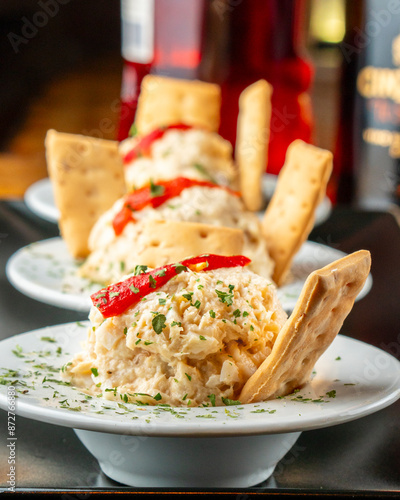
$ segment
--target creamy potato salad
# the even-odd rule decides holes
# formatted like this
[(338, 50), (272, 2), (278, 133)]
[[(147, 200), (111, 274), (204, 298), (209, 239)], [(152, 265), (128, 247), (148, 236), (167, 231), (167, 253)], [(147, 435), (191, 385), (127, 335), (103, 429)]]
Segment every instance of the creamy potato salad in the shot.
[(113, 221), (123, 206), (124, 199), (118, 200), (111, 209), (101, 216), (92, 229), (89, 240), (90, 255), (80, 268), (79, 274), (93, 281), (101, 283), (111, 283), (119, 280), (124, 275), (132, 272), (135, 266), (141, 263), (138, 256), (148, 243), (143, 236), (143, 226), (150, 220), (164, 220), (196, 222), (243, 229), (244, 235), (244, 243), (243, 254), (249, 257), (252, 261), (249, 268), (268, 279), (272, 276), (273, 268), (273, 263), (267, 252), (266, 241), (262, 238), (260, 220), (256, 214), (246, 211), (240, 197), (226, 189), (222, 189), (218, 187), (193, 186), (183, 190), (179, 195), (169, 199), (156, 208), (149, 206), (137, 211), (133, 212), (134, 220), (130, 220), (123, 228), (122, 232), (117, 235), (113, 226)]
[[(237, 180), (237, 170), (233, 161), (231, 144), (216, 133), (196, 128), (182, 129), (171, 128), (166, 130), (160, 137), (156, 136), (147, 141), (146, 147), (140, 148), (139, 137), (128, 138), (120, 143), (120, 151), (124, 164), (125, 177), (128, 190), (136, 189), (148, 184), (152, 180), (153, 182), (181, 177), (209, 181), (228, 186), (235, 187)], [(130, 154), (136, 147), (137, 151), (134, 155)]]
[[(114, 400), (148, 405), (165, 404), (176, 406), (218, 406), (235, 402), (244, 384), (270, 353), (275, 340), (287, 317), (277, 298), (275, 286), (268, 280), (254, 273), (247, 267), (225, 267), (208, 271), (196, 272), (189, 268), (176, 274), (159, 288), (156, 281), (165, 277), (165, 271), (159, 270), (151, 277), (146, 273), (140, 277), (143, 283), (149, 280), (148, 294), (119, 314), (108, 311), (105, 318), (99, 308), (109, 300), (117, 300), (122, 291), (101, 291), (95, 297), (98, 307), (93, 306), (89, 316), (91, 324), (84, 350), (62, 368), (62, 377), (85, 392)], [(140, 289), (130, 285), (128, 292), (141, 293)]]

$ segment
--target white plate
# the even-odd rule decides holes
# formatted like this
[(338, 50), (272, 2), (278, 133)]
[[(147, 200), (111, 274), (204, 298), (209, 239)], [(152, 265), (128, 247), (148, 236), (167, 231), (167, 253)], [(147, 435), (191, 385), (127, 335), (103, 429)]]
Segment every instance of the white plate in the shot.
[[(85, 339), (88, 322), (52, 326), (11, 337), (0, 342), (0, 408), (31, 419), (74, 428), (81, 441), (97, 458), (103, 471), (112, 478), (133, 486), (168, 486), (231, 487), (255, 485), (271, 475), (277, 463), (293, 445), (302, 431), (322, 428), (354, 420), (377, 411), (395, 402), (400, 396), (400, 362), (385, 352), (359, 341), (339, 335), (316, 363), (312, 380), (298, 392), (282, 398), (260, 403), (235, 406), (196, 408), (149, 407), (88, 397), (75, 388), (60, 381), (58, 371), (80, 348), (81, 341)], [(14, 406), (13, 399), (14, 389), (17, 397)], [(269, 461), (260, 463), (267, 455)]]
[[(59, 216), (59, 212), (55, 205), (54, 200), (52, 185), (49, 178), (45, 178), (31, 185), (26, 192), (24, 197), (26, 205), (37, 215), (49, 221), (57, 223)], [(331, 202), (326, 196), (316, 210), (316, 217), (315, 224), (318, 225), (325, 221), (330, 215), (332, 208)], [(265, 174), (262, 182), (263, 192), (266, 199), (270, 199), (274, 191), (277, 180), (277, 176), (270, 174)]]
[[(320, 428), (353, 420), (388, 406), (400, 397), (400, 362), (382, 350), (340, 334), (316, 363), (314, 378), (297, 394), (261, 403), (224, 407), (179, 408), (138, 406), (131, 403), (123, 404), (98, 398), (86, 399), (83, 393), (61, 381), (58, 374), (59, 369), (81, 350), (81, 342), (86, 339), (88, 321), (51, 326), (11, 337), (0, 342), (0, 375), (6, 379), (0, 386), (0, 407), (7, 410), (7, 388), (16, 380), (21, 381), (15, 387), (18, 393), (17, 413), (22, 416), (55, 424), (82, 429), (112, 433), (141, 434), (145, 426), (147, 435), (158, 436), (202, 436), (246, 435), (264, 433), (293, 432)], [(18, 373), (7, 377), (8, 369)]]
[(24, 196), (24, 200), (29, 209), (41, 218), (51, 222), (57, 223), (59, 218), (59, 210), (55, 205), (53, 191), (50, 179), (47, 177), (32, 184), (26, 191)]
[[(331, 213), (332, 209), (332, 204), (329, 198), (325, 196), (320, 204), (317, 208), (315, 214), (315, 225), (321, 224), (328, 219)], [(265, 199), (268, 200), (271, 198), (276, 186), (278, 176), (270, 174), (264, 174), (262, 181), (262, 188)], [(259, 215), (262, 216), (262, 214)]]
[[(28, 296), (42, 302), (64, 308), (84, 312), (89, 311), (91, 305), (90, 294), (100, 289), (102, 285), (91, 282), (76, 275), (78, 264), (69, 254), (61, 237), (57, 237), (33, 243), (18, 250), (7, 262), (6, 273), (9, 280), (16, 289)], [(318, 269), (345, 255), (343, 252), (314, 242), (305, 242), (296, 256), (286, 283), (279, 288), (278, 293), (279, 298), (285, 310), (289, 312), (293, 309), (307, 276), (314, 270)], [(370, 275), (363, 289), (357, 298), (358, 300), (366, 295), (372, 286), (372, 279)]]

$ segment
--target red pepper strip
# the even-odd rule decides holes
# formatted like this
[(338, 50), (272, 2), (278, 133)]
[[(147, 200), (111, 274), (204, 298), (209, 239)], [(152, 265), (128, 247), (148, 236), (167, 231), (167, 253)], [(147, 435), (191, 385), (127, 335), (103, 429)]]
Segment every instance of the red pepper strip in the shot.
[(145, 186), (129, 194), (125, 198), (124, 205), (120, 212), (114, 217), (113, 224), (114, 231), (117, 236), (121, 234), (126, 224), (134, 219), (133, 212), (141, 210), (147, 206), (157, 208), (168, 200), (181, 194), (183, 190), (191, 187), (198, 186), (224, 189), (236, 196), (240, 196), (240, 193), (234, 191), (224, 186), (222, 186), (206, 181), (202, 181), (179, 177), (171, 180), (158, 182), (156, 185)]
[(140, 139), (133, 149), (126, 154), (123, 160), (125, 164), (129, 163), (141, 156), (150, 156), (150, 149), (152, 144), (157, 140), (163, 137), (165, 133), (169, 130), (175, 129), (180, 130), (187, 130), (193, 127), (188, 125), (179, 123), (181, 124), (173, 124), (165, 127), (161, 127), (154, 130)]
[(252, 261), (248, 258), (240, 255), (234, 256), (223, 256), (212, 254), (206, 254), (199, 256), (190, 258), (174, 264), (169, 264), (139, 275), (130, 277), (123, 281), (106, 287), (91, 295), (91, 299), (94, 306), (98, 308), (102, 315), (106, 318), (122, 314), (125, 310), (132, 306), (137, 304), (142, 298), (158, 289), (179, 273), (192, 268), (202, 271), (207, 271), (220, 268), (244, 266), (248, 265)]

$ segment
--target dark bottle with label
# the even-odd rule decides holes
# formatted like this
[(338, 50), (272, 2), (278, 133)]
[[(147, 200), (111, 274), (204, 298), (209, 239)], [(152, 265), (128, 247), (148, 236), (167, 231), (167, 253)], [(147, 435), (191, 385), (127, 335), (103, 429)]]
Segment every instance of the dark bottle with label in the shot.
[(361, 208), (375, 210), (386, 210), (394, 203), (399, 204), (400, 166), (400, 0), (364, 0), (359, 2), (348, 1), (348, 17), (349, 23), (345, 39), (341, 45), (343, 55), (342, 98), (339, 134), (335, 160), (338, 164), (340, 174), (338, 188), (338, 202), (353, 203)]
[(311, 143), (313, 123), (311, 101), (308, 92), (314, 71), (302, 52), (304, 20), (304, 0), (121, 0), (122, 30), (122, 53), (125, 64), (123, 74), (121, 98), (121, 116), (118, 140), (123, 140), (127, 136), (134, 117), (142, 78), (149, 73), (180, 78), (204, 80), (220, 84), (222, 93), (221, 122), (220, 134), (234, 145), (236, 137), (236, 126), (239, 93), (248, 85), (261, 78), (268, 80), (273, 86), (271, 127), (268, 169), (269, 173), (278, 173), (284, 161), (287, 146), (297, 137)]

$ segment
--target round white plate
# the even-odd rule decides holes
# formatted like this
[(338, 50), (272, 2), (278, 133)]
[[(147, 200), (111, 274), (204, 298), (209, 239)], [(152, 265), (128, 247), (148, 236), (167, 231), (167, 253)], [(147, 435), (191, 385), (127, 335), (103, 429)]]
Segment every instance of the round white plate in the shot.
[(56, 223), (59, 218), (59, 210), (55, 205), (53, 191), (50, 179), (48, 178), (44, 178), (32, 184), (26, 191), (24, 197), (24, 201), (30, 210), (40, 217), (48, 221)]
[[(331, 213), (332, 209), (332, 204), (329, 198), (325, 196), (320, 204), (317, 208), (315, 214), (315, 225), (321, 224), (328, 219)], [(268, 200), (271, 198), (276, 186), (278, 176), (270, 174), (264, 174), (262, 181), (262, 188), (265, 199)], [(259, 215), (262, 216), (262, 214)]]
[[(24, 197), (26, 205), (37, 215), (51, 222), (58, 223), (59, 212), (55, 205), (52, 186), (51, 182), (49, 178), (45, 178), (31, 185), (26, 192)], [(328, 218), (332, 209), (331, 201), (326, 196), (317, 208), (315, 216), (315, 225), (321, 224)], [(265, 174), (262, 183), (263, 192), (266, 199), (270, 199), (274, 191), (278, 176), (270, 174)]]
[(353, 420), (375, 412), (395, 402), (400, 396), (400, 362), (386, 352), (362, 342), (339, 335), (316, 363), (312, 380), (301, 390), (285, 397), (260, 403), (234, 406), (190, 408), (186, 407), (152, 406), (141, 406), (131, 403), (120, 403), (99, 398), (91, 398), (59, 379), (59, 369), (81, 350), (81, 342), (86, 339), (88, 322), (57, 325), (14, 336), (0, 342), (0, 407), (8, 411), (10, 387), (14, 387), (17, 395), (15, 413), (24, 417), (73, 428), (116, 434), (158, 436), (206, 437), (241, 436), (261, 434), (290, 433), (326, 427)]
[[(70, 255), (61, 237), (57, 237), (33, 243), (20, 249), (8, 260), (6, 268), (6, 275), (13, 286), (25, 295), (42, 302), (63, 308), (85, 312), (89, 312), (91, 305), (90, 294), (100, 289), (102, 285), (77, 276), (78, 263)], [(284, 309), (289, 312), (293, 309), (299, 296), (307, 276), (314, 270), (318, 269), (344, 256), (344, 252), (313, 242), (305, 242), (294, 259), (290, 273), (284, 285), (279, 288), (278, 295)], [(372, 286), (372, 279), (370, 274), (363, 289), (357, 298), (358, 300), (366, 295)]]

